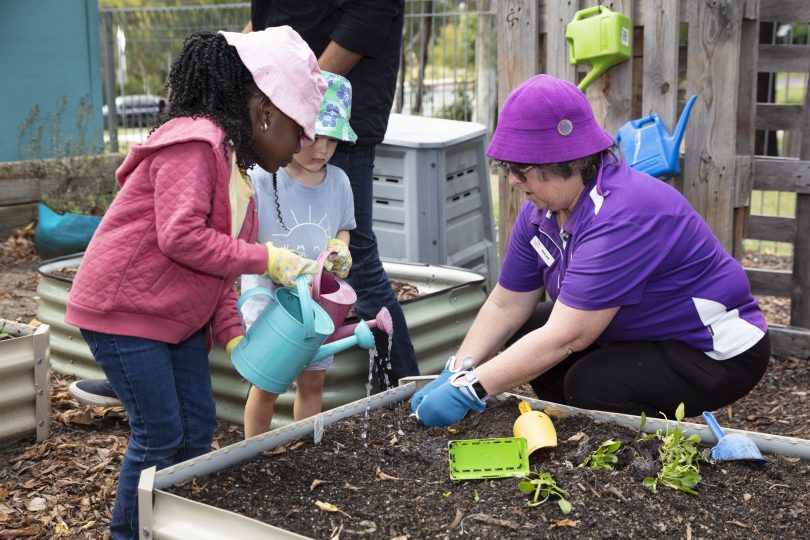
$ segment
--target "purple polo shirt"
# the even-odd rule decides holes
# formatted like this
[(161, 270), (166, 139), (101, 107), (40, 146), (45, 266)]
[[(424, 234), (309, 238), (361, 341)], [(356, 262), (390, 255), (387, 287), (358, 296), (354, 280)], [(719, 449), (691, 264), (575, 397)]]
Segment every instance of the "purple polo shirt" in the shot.
[(679, 192), (665, 183), (606, 157), (598, 179), (586, 186), (562, 232), (557, 225), (555, 214), (539, 209), (530, 202), (525, 203), (515, 223), (498, 283), (510, 291), (523, 292), (545, 287), (550, 297), (576, 309), (598, 310), (621, 306), (615, 317), (597, 341), (601, 344), (623, 341), (651, 341), (678, 340), (701, 350), (714, 359), (723, 360), (740, 354), (758, 342), (767, 330), (765, 319), (750, 291), (750, 286), (743, 269), (722, 247), (708, 226)]

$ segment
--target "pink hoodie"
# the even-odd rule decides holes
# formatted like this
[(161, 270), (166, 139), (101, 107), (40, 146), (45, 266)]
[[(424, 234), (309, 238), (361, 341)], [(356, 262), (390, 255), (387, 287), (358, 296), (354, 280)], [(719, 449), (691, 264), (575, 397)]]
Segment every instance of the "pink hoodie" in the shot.
[(229, 202), (230, 152), (226, 158), (223, 149), (224, 131), (210, 119), (185, 117), (171, 120), (154, 132), (144, 144), (134, 146), (116, 173), (121, 189), (89, 244), (69, 296), (65, 321), (80, 328), (98, 332), (141, 337), (177, 344), (211, 322), (216, 341), (223, 345), (242, 333), (236, 313), (236, 294), (232, 285), (241, 274), (263, 274), (267, 268), (267, 251), (264, 245), (256, 244), (257, 230), (255, 203), (252, 199), (238, 239), (231, 236), (231, 212)]

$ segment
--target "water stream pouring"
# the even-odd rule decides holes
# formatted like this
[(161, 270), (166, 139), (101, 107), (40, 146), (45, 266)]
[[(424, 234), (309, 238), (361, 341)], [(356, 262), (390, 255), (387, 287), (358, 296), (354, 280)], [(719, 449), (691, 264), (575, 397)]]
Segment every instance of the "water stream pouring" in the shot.
[(574, 64), (591, 64), (592, 68), (578, 86), (583, 92), (590, 84), (611, 67), (629, 59), (631, 55), (633, 29), (631, 20), (622, 13), (615, 12), (602, 5), (576, 11), (574, 18), (567, 26), (565, 35), (569, 48), (569, 63)]
[(655, 177), (664, 178), (675, 176), (681, 173), (679, 154), (679, 149), (692, 108), (698, 96), (693, 95), (687, 102), (671, 137), (664, 123), (658, 114), (653, 114), (649, 116), (628, 122), (621, 127), (615, 139), (622, 147), (624, 156), (629, 166)]
[(711, 412), (705, 410), (702, 415), (712, 433), (717, 440), (717, 445), (711, 449), (712, 459), (719, 461), (749, 461), (761, 465), (765, 463), (765, 459), (752, 439), (742, 434), (733, 433), (726, 435), (719, 425)]
[(296, 278), (296, 288), (280, 288), (275, 291), (262, 287), (251, 289), (242, 294), (237, 304), (241, 319), (241, 307), (247, 299), (259, 295), (269, 296), (270, 301), (232, 353), (231, 360), (239, 374), (262, 390), (278, 394), (282, 394), (306, 365), (356, 345), (370, 350), (375, 344), (372, 333), (364, 322), (359, 323), (351, 336), (323, 345), (325, 339), (334, 332), (334, 324), (325, 310), (313, 301), (310, 295), (306, 275)]

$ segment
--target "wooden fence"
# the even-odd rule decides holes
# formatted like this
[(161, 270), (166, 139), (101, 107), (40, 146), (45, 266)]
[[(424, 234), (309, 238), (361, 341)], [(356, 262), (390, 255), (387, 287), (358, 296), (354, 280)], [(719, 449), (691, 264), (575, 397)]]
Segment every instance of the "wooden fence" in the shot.
[[(612, 135), (628, 120), (657, 112), (669, 127), (674, 127), (685, 96), (699, 95), (687, 127), (682, 177), (672, 180), (709, 224), (726, 250), (740, 258), (743, 238), (777, 239), (794, 242), (794, 267), (792, 273), (747, 269), (755, 293), (791, 296), (791, 324), (810, 329), (810, 107), (807, 96), (803, 106), (762, 104), (756, 102), (757, 75), (762, 71), (809, 71), (810, 46), (759, 45), (760, 21), (810, 22), (810, 2), (795, 0), (715, 0), (711, 2), (692, 0), (501, 0), (496, 10), (498, 31), (499, 105), (503, 104), (511, 89), (533, 74), (546, 73), (575, 82), (582, 76), (569, 62), (564, 30), (577, 11), (600, 3), (627, 15), (634, 23), (632, 59), (612, 68), (585, 91), (598, 118)], [(765, 129), (796, 130), (802, 133), (800, 160), (777, 159), (755, 156), (756, 131)], [(794, 191), (798, 197), (795, 220), (750, 216), (751, 189)], [(776, 353), (810, 357), (810, 331), (774, 325), (772, 334)], [(500, 250), (504, 254), (513, 222), (523, 201), (503, 180), (499, 186), (500, 213), (499, 226)], [(680, 38), (683, 23), (687, 26), (685, 41)], [(679, 100), (678, 91), (685, 83), (685, 91)]]

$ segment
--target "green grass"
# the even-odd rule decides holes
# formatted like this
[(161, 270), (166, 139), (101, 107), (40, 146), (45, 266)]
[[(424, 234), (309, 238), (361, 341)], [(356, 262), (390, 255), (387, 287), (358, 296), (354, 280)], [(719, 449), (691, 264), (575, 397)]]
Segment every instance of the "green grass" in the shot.
[(785, 73), (776, 73), (776, 87), (775, 102), (778, 104), (803, 104), (805, 93), (805, 88), (806, 74), (802, 73)]
[(753, 190), (751, 197), (751, 214), (784, 217), (795, 217), (796, 194), (792, 192), (784, 192)]

